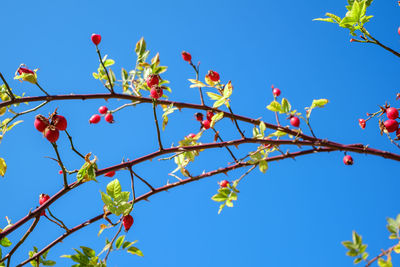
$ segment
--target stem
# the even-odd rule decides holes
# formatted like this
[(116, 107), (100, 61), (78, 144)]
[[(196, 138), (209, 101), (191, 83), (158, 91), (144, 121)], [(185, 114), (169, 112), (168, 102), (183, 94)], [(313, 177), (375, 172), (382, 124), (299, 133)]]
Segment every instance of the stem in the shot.
[(160, 131), (157, 117), (156, 112), (156, 101), (154, 98), (153, 103), (153, 113), (155, 121), (157, 131), (157, 135), (159, 147), (159, 150), (162, 151), (163, 149), (163, 148), (161, 140)]
[(149, 184), (146, 180), (141, 177), (136, 173), (134, 172), (132, 168), (129, 170), (139, 179), (144, 183), (153, 191), (155, 190), (154, 187)]
[(100, 62), (102, 66), (106, 73), (107, 78), (110, 86), (110, 87), (109, 89), (106, 85), (106, 88), (111, 92), (109, 93), (114, 94), (113, 85), (110, 78), (107, 68), (106, 68), (102, 59), (102, 57), (99, 49), (97, 45), (96, 46), (96, 50), (99, 57)]
[(308, 118), (305, 120), (308, 127), (311, 133), (314, 138), (317, 138), (313, 131), (311, 126), (310, 123), (309, 118)]
[(121, 106), (109, 112), (113, 113), (118, 111), (126, 107), (133, 106), (137, 106), (135, 105), (140, 103), (140, 101), (135, 101), (137, 102), (128, 103)]
[(39, 215), (37, 218), (36, 216), (32, 224), (27, 231), (20, 240), (12, 249), (4, 258), (0, 260), (0, 263), (6, 261), (4, 260), (8, 259), (7, 266), (9, 266), (11, 258), (11, 257), (19, 247), (27, 238), (34, 229), (38, 223), (40, 218)]
[[(227, 149), (231, 156), (234, 160), (236, 162), (238, 162), (237, 158), (235, 157), (232, 151), (231, 151), (229, 147), (224, 147)], [(215, 130), (217, 129), (212, 128), (215, 133), (216, 134), (218, 139), (222, 142), (224, 142), (217, 131)]]
[(33, 108), (22, 112), (18, 113), (11, 118), (7, 123), (8, 124), (5, 124), (6, 127), (14, 120), (18, 117), (22, 115), (24, 115), (37, 110), (47, 104), (50, 101), (46, 101)]
[(46, 94), (46, 96), (50, 96), (38, 83), (37, 81), (36, 83), (35, 83), (42, 92)]
[[(199, 78), (199, 68), (196, 68), (191, 61), (190, 64), (193, 68), (196, 74), (196, 80), (200, 79)], [(201, 105), (204, 106), (205, 104), (204, 105), (204, 100), (202, 91), (201, 87), (198, 87), (201, 101)]]
[(63, 222), (64, 221), (62, 221), (55, 216), (51, 213), (50, 208), (47, 208), (47, 212), (48, 211), (50, 216), (60, 223), (62, 227), (63, 228), (67, 231), (69, 231), (69, 230)]
[[(243, 139), (245, 138), (245, 137), (238, 124), (236, 118), (234, 118), (234, 122), (236, 127), (240, 134)], [(231, 114), (234, 115), (234, 114), (230, 106), (228, 108)], [(279, 124), (278, 127), (280, 127)]]
[(15, 97), (11, 90), (11, 89), (8, 84), (1, 72), (0, 73), (0, 77), (4, 83), (6, 87), (8, 96), (12, 99), (10, 100), (15, 100)]
[(64, 188), (68, 188), (67, 173), (65, 168), (62, 162), (60, 155), (58, 151), (58, 148), (56, 143), (52, 143), (52, 144), (57, 156), (59, 165), (62, 169), (63, 175), (64, 184)]
[(85, 158), (80, 152), (76, 150), (73, 144), (72, 138), (69, 134), (67, 130), (65, 130), (65, 132), (67, 135), (69, 139), (71, 145), (71, 149), (79, 156), (84, 159)]
[(258, 166), (256, 165), (253, 166), (248, 170), (238, 179), (238, 183), (246, 176)]
[(113, 244), (115, 241), (117, 237), (121, 231), (122, 229), (123, 224), (121, 221), (120, 226), (116, 234), (113, 238), (110, 243), (110, 246), (103, 261), (106, 262), (110, 252), (111, 252)]
[(368, 267), (377, 260), (382, 257), (388, 254), (389, 253), (391, 253), (397, 245), (397, 244), (384, 251), (380, 254), (375, 257), (366, 263), (365, 267)]
[(53, 223), (57, 225), (61, 228), (67, 230), (68, 233), (68, 227), (67, 229), (62, 226), (64, 225), (62, 225), (58, 222), (50, 218), (45, 214), (44, 217)]
[(400, 57), (400, 53), (384, 45), (376, 39), (370, 35), (368, 31), (364, 28), (363, 27), (360, 29), (362, 33), (363, 33), (373, 40), (374, 41), (366, 40), (370, 43), (376, 44), (377, 45), (381, 47), (395, 55), (395, 56)]

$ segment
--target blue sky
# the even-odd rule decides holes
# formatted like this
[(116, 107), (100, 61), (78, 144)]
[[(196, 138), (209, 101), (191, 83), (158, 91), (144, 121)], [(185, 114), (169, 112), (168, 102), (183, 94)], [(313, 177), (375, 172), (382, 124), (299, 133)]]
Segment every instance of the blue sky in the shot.
[[(318, 137), (345, 143), (362, 143), (385, 150), (396, 151), (386, 138), (380, 136), (377, 121), (368, 124), (364, 131), (359, 128), (357, 120), (387, 101), (395, 105), (395, 95), (398, 91), (399, 59), (377, 47), (349, 42), (350, 37), (347, 31), (332, 24), (311, 21), (329, 12), (344, 16), (346, 1), (186, 1), (84, 1), (6, 1), (1, 2), (2, 18), (2, 38), (0, 53), (0, 69), (18, 94), (36, 95), (40, 92), (33, 86), (12, 80), (13, 74), (21, 62), (39, 70), (39, 82), (50, 94), (107, 92), (90, 74), (98, 68), (98, 58), (89, 36), (94, 32), (102, 35), (101, 51), (117, 62), (113, 68), (118, 75), (121, 67), (133, 70), (135, 62), (134, 45), (143, 35), (152, 53), (160, 52), (161, 63), (170, 67), (163, 77), (171, 82), (170, 100), (199, 103), (197, 90), (189, 88), (188, 78), (194, 78), (193, 70), (181, 59), (180, 53), (184, 49), (192, 54), (194, 62), (201, 61), (202, 77), (209, 68), (218, 71), (223, 81), (233, 80), (232, 108), (236, 113), (273, 122), (275, 117), (264, 108), (272, 100), (270, 84), (277, 86), (296, 109), (301, 111), (315, 99), (328, 98), (331, 102), (323, 109), (313, 112), (312, 123)], [(219, 266), (352, 266), (340, 242), (351, 238), (351, 231), (356, 230), (363, 236), (372, 257), (393, 244), (388, 238), (385, 217), (395, 217), (400, 211), (398, 205), (399, 165), (395, 162), (371, 156), (353, 155), (355, 166), (344, 166), (342, 162), (343, 153), (329, 153), (272, 163), (266, 175), (254, 171), (241, 184), (239, 198), (234, 208), (225, 210), (217, 216), (218, 205), (209, 198), (218, 190), (217, 182), (226, 176), (214, 177), (163, 193), (137, 205), (134, 212), (135, 224), (127, 236), (127, 240), (136, 240), (145, 257), (141, 258), (116, 252), (110, 256), (109, 266)], [(46, 115), (57, 107), (68, 120), (68, 128), (77, 146), (82, 153), (92, 152), (98, 157), (100, 168), (119, 163), (122, 159), (139, 157), (158, 149), (150, 104), (123, 110), (115, 115), (116, 124), (88, 125), (88, 119), (104, 104), (113, 109), (127, 102), (93, 100), (83, 102), (52, 102), (40, 111)], [(6, 159), (8, 166), (7, 176), (0, 180), (3, 200), (0, 204), (0, 225), (6, 225), (5, 216), (16, 221), (37, 205), (39, 193), (55, 194), (62, 185), (57, 165), (45, 156), (54, 157), (52, 147), (33, 127), (34, 112), (22, 118), (26, 122), (16, 127), (1, 143), (0, 156)], [(98, 183), (87, 183), (56, 202), (52, 210), (71, 227), (100, 213), (103, 209), (99, 191), (104, 191), (110, 179), (102, 176)], [(376, 1), (368, 10), (375, 17), (365, 26), (377, 39), (395, 49), (400, 47), (400, 37), (397, 33), (400, 9), (394, 1)], [(99, 224), (94, 224), (67, 239), (51, 250), (48, 257), (57, 261), (60, 266), (69, 266), (73, 262), (58, 256), (73, 253), (72, 249), (82, 245), (101, 251), (106, 237), (111, 238), (116, 230), (110, 230), (97, 237)], [(198, 125), (192, 117), (194, 111), (184, 111), (170, 116), (170, 123), (163, 135), (164, 142), (168, 147), (189, 133), (198, 130)], [(43, 219), (36, 230), (13, 258), (14, 264), (23, 260), (34, 244), (41, 248), (63, 232)], [(153, 160), (134, 169), (157, 186), (165, 184), (175, 164)], [(189, 171), (197, 174), (223, 166), (230, 160), (225, 150), (205, 151)], [(71, 169), (80, 167), (83, 162), (70, 151), (67, 137), (63, 134), (58, 142), (64, 160)], [(217, 126), (224, 139), (238, 138), (228, 120)], [(116, 175), (126, 191), (129, 187), (129, 174), (125, 171)], [(231, 173), (229, 179), (237, 179), (244, 170)], [(10, 235), (12, 241), (18, 240), (21, 231)], [(212, 141), (213, 135), (209, 132), (202, 141)], [(138, 184), (139, 195), (147, 189)], [(252, 128), (243, 125), (248, 134)], [(400, 262), (394, 255), (394, 264)]]

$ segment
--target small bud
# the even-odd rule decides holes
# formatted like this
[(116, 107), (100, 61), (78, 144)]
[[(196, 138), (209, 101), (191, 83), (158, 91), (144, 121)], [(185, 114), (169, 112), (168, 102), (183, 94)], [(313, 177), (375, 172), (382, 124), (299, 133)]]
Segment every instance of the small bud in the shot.
[(190, 63), (192, 58), (190, 53), (186, 52), (187, 51), (182, 51), (182, 56), (183, 60), (188, 62)]

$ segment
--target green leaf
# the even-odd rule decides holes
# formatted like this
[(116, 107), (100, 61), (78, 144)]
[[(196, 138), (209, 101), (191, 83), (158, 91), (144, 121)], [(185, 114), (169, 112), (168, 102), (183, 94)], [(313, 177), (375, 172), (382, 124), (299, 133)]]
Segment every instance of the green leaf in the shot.
[(144, 54), (146, 50), (146, 43), (143, 37), (137, 42), (135, 49), (136, 55), (137, 53), (138, 58), (143, 57)]
[(393, 251), (394, 249), (395, 253), (399, 254), (400, 252), (400, 244), (398, 244), (394, 247)]
[(354, 259), (353, 263), (356, 264), (360, 263), (362, 260), (362, 258), (357, 258), (355, 259)]
[(274, 100), (274, 101), (271, 102), (266, 108), (271, 111), (275, 112), (279, 112), (282, 113), (283, 111), (282, 112), (282, 108), (281, 104), (278, 103), (280, 102), (278, 102)]
[(131, 246), (133, 247), (128, 247), (130, 248), (126, 251), (129, 253), (134, 254), (132, 255), (137, 255), (143, 257), (143, 255), (142, 250), (141, 252), (138, 248)]
[(317, 100), (313, 100), (311, 107), (312, 108), (318, 107), (321, 108), (325, 106), (329, 101), (328, 99), (319, 99)]
[(228, 196), (226, 194), (218, 193), (219, 194), (215, 194), (214, 197), (213, 195), (211, 199), (214, 201), (219, 202), (223, 202), (227, 200)]
[(108, 59), (103, 62), (103, 63), (105, 67), (107, 67), (111, 66), (115, 64), (115, 61), (111, 59)]
[(113, 202), (110, 196), (102, 192), (101, 193), (101, 198), (105, 205), (108, 206), (113, 204)]
[(223, 98), (219, 100), (214, 103), (213, 108), (216, 108), (221, 106), (225, 103), (226, 99), (224, 98)]
[(90, 258), (95, 257), (95, 251), (92, 249), (88, 247), (81, 246), (79, 247), (83, 250), (82, 251), (84, 254), (85, 255)]
[(315, 21), (322, 21), (326, 22), (335, 23), (335, 21), (331, 18), (316, 18), (312, 20)]
[(115, 179), (108, 184), (106, 188), (106, 191), (108, 195), (115, 199), (119, 197), (121, 193), (121, 186), (118, 180), (119, 179)]
[(0, 245), (4, 247), (8, 247), (12, 245), (11, 241), (6, 237), (2, 238), (0, 241)]
[(56, 262), (51, 260), (46, 260), (48, 261), (41, 261), (41, 265), (42, 264), (45, 266), (52, 266), (56, 265)]
[(208, 96), (209, 96), (211, 100), (219, 100), (224, 97), (220, 95), (215, 93), (210, 92), (206, 92)]
[(223, 96), (224, 98), (228, 98), (231, 96), (233, 89), (233, 87), (230, 80), (225, 86), (223, 92)]
[(118, 250), (121, 246), (122, 246), (125, 239), (125, 235), (123, 235), (119, 237), (116, 241), (115, 245)]
[(267, 161), (263, 160), (261, 161), (259, 161), (259, 168), (262, 173), (266, 173), (266, 172), (268, 169), (268, 165)]
[(4, 177), (5, 173), (6, 173), (7, 167), (5, 160), (2, 158), (0, 158), (0, 176)]
[(125, 249), (130, 247), (134, 244), (138, 242), (137, 240), (136, 240), (132, 242), (126, 241), (124, 242), (122, 248)]
[(390, 259), (386, 260), (382, 259), (384, 258), (379, 258), (378, 261), (378, 265), (381, 267), (393, 267), (392, 263)]
[(282, 98), (281, 105), (283, 114), (284, 113), (289, 113), (291, 109), (291, 106), (289, 102), (286, 98)]
[(210, 125), (211, 129), (212, 128), (215, 126), (216, 122), (217, 122), (223, 118), (224, 114), (223, 112), (218, 112), (220, 113), (215, 114), (212, 118)]

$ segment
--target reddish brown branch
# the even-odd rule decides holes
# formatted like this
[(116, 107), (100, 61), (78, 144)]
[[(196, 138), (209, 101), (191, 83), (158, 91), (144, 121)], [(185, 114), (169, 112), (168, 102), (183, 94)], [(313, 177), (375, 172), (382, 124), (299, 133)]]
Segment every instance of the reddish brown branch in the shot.
[[(170, 184), (165, 185), (150, 191), (136, 198), (135, 203), (137, 203), (143, 200), (147, 200), (151, 196), (185, 184), (200, 180), (205, 178), (219, 174), (228, 172), (243, 167), (253, 165), (245, 162), (241, 162), (230, 166), (205, 173), (195, 177), (189, 178)], [(68, 236), (77, 231), (99, 220), (111, 214), (109, 211), (105, 214), (100, 214), (78, 225), (73, 228), (67, 233), (65, 233), (47, 245), (47, 246), (16, 267), (22, 266), (34, 259), (40, 256)], [(269, 162), (282, 160), (286, 158), (294, 158), (300, 156), (317, 153), (324, 152), (328, 152), (335, 151), (335, 149), (325, 148), (317, 148), (308, 150), (300, 151), (272, 157), (265, 160)]]

